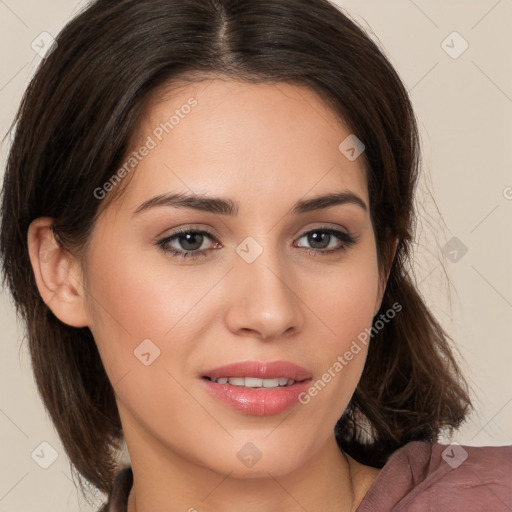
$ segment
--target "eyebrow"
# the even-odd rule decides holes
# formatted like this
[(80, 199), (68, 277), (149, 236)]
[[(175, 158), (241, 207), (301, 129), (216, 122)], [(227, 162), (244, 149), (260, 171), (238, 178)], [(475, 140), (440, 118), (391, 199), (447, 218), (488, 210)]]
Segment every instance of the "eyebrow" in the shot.
[[(164, 206), (178, 208), (187, 208), (224, 215), (233, 216), (237, 216), (239, 209), (239, 204), (231, 199), (184, 193), (174, 193), (172, 194), (161, 194), (150, 199), (141, 204), (133, 213), (134, 214), (154, 208)], [(368, 209), (366, 203), (358, 196), (350, 191), (342, 191), (344, 192), (333, 193), (299, 201), (298, 200), (288, 213), (296, 215), (345, 204), (352, 204), (357, 205), (365, 211)]]

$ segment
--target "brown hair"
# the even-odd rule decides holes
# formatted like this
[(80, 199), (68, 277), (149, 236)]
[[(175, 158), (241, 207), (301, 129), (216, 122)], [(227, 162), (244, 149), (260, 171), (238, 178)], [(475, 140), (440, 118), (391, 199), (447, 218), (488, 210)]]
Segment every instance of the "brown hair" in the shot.
[[(99, 203), (93, 191), (108, 181), (122, 162), (150, 95), (173, 80), (214, 75), (256, 83), (289, 81), (307, 86), (318, 93), (364, 144), (371, 212), (381, 268), (390, 271), (381, 309), (374, 319), (398, 302), (404, 309), (372, 338), (363, 374), (351, 400), (335, 429), (338, 444), (358, 461), (380, 468), (394, 450), (413, 440), (435, 441), (443, 430), (458, 428), (471, 408), (466, 384), (451, 351), (448, 337), (425, 304), (407, 270), (415, 226), (414, 196), (420, 165), (419, 133), (408, 94), (392, 65), (371, 38), (338, 7), (325, 0), (98, 0), (70, 22), (57, 37), (58, 46), (46, 57), (28, 87), (15, 120), (15, 134), (4, 178), (0, 247), (4, 282), (9, 286), (18, 312), (25, 322), (32, 364), (38, 389), (70, 459), (78, 473), (103, 492), (109, 492), (118, 467), (118, 455), (123, 435), (114, 395), (89, 328), (71, 328), (57, 319), (39, 295), (28, 255), (27, 232), (30, 221), (42, 216), (53, 217), (61, 245), (77, 255), (85, 247), (99, 211), (121, 191), (120, 186)], [(391, 258), (393, 237), (399, 240), (395, 257)]]

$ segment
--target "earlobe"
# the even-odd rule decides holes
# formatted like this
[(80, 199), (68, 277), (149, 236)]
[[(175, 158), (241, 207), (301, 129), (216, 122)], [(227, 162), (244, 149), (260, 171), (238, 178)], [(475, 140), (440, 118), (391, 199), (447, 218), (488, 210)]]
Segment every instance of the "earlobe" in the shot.
[(27, 235), (29, 255), (37, 286), (43, 300), (57, 317), (64, 323), (74, 327), (83, 327), (89, 325), (89, 318), (87, 312), (80, 266), (77, 261), (60, 246), (52, 229), (52, 219), (48, 217), (42, 217), (35, 220), (30, 224)]

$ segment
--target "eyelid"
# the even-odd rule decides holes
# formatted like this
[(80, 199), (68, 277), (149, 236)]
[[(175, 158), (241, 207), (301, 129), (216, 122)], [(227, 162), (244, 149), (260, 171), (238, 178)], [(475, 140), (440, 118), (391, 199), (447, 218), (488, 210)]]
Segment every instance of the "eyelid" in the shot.
[[(222, 245), (219, 241), (217, 235), (205, 229), (192, 227), (192, 225), (177, 229), (167, 236), (159, 239), (154, 243), (165, 253), (175, 257), (184, 259), (189, 257), (192, 261), (202, 256), (206, 256), (213, 248), (192, 251), (190, 250), (172, 248), (166, 248), (172, 239), (176, 239), (183, 234), (199, 234), (209, 238), (217, 245)], [(313, 232), (324, 232), (336, 238), (341, 244), (334, 248), (328, 249), (320, 249), (298, 246), (293, 243), (294, 247), (301, 248), (306, 254), (321, 255), (328, 255), (334, 253), (342, 253), (358, 242), (358, 237), (352, 234), (345, 228), (327, 226), (323, 225), (309, 228), (304, 231), (295, 239), (299, 240), (305, 236)]]
[[(220, 234), (217, 233), (215, 229), (209, 226), (207, 228), (192, 224), (187, 224), (183, 227), (178, 227), (173, 230), (166, 229), (154, 238), (155, 243), (163, 238), (169, 238), (180, 234), (193, 232), (198, 233), (203, 233), (217, 240), (220, 238)], [(315, 226), (308, 228), (302, 228), (296, 232), (295, 237), (299, 238), (312, 231), (320, 230), (341, 232), (355, 239), (355, 235), (347, 228), (338, 224), (334, 226), (324, 225)], [(170, 232), (169, 234), (164, 234)]]
[(156, 235), (154, 239), (156, 241), (160, 240), (163, 238), (168, 238), (178, 234), (184, 233), (195, 232), (201, 232), (203, 231), (210, 234), (212, 237), (219, 238), (219, 235), (214, 228), (210, 226), (206, 227), (202, 227), (205, 225), (191, 223), (193, 224), (186, 224), (180, 227), (172, 228), (168, 228)]

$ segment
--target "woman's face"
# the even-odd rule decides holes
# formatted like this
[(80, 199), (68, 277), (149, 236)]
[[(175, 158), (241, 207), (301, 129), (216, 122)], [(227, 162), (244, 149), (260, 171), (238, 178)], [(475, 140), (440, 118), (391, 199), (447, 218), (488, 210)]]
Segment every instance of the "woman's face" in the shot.
[[(351, 399), (364, 365), (367, 347), (356, 338), (370, 326), (380, 304), (381, 289), (363, 160), (348, 131), (313, 92), (301, 86), (238, 83), (216, 79), (188, 85), (152, 102), (138, 132), (137, 141), (126, 167), (131, 174), (125, 192), (103, 212), (92, 234), (84, 283), (88, 322), (115, 393), (130, 455), (153, 462), (169, 460), (191, 463), (233, 476), (284, 475), (312, 458), (333, 440), (333, 427)], [(338, 201), (319, 201), (319, 197), (338, 194)], [(181, 205), (172, 203), (178, 193)]]

